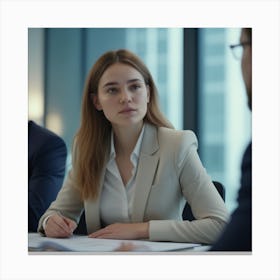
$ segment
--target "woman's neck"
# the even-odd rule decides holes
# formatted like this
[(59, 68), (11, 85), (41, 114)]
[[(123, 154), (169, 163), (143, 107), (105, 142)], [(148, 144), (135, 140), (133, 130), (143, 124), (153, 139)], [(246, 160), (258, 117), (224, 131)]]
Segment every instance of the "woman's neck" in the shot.
[(137, 142), (139, 136), (141, 132), (143, 126), (143, 122), (138, 125), (137, 125), (129, 127), (113, 127), (114, 135), (114, 140), (115, 150), (117, 155), (128, 156), (130, 156)]

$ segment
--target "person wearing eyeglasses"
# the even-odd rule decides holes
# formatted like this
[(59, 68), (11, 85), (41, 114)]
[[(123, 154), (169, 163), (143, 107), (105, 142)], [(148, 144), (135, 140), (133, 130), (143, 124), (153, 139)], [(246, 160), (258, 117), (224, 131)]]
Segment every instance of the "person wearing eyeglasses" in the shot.
[[(238, 195), (238, 205), (234, 212), (232, 213), (230, 221), (224, 231), (216, 242), (209, 251), (252, 251), (252, 147), (251, 141), (244, 152), (241, 168), (241, 186)], [(235, 45), (230, 46), (236, 58), (241, 58), (241, 64), (242, 74), (246, 90), (249, 110), (252, 110), (252, 28), (244, 28), (241, 30), (240, 43)]]

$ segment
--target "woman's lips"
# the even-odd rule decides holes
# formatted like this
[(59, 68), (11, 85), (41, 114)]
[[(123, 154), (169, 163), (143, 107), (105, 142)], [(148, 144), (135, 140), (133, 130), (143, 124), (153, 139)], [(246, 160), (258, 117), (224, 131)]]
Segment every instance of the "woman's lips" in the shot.
[(126, 108), (122, 110), (118, 113), (122, 114), (134, 112), (136, 111), (136, 109), (130, 108)]

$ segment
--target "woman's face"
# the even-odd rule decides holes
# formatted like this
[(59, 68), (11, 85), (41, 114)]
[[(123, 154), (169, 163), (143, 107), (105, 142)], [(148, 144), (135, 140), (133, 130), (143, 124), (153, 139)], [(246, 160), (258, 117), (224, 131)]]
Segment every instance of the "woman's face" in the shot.
[(143, 76), (134, 68), (128, 65), (120, 63), (116, 63), (107, 68), (101, 77), (98, 87), (98, 94), (94, 96), (94, 104), (97, 110), (103, 110), (105, 117), (110, 121), (113, 126), (127, 126), (136, 125), (142, 122), (147, 110), (147, 105), (150, 96), (149, 91), (149, 87), (145, 84)]

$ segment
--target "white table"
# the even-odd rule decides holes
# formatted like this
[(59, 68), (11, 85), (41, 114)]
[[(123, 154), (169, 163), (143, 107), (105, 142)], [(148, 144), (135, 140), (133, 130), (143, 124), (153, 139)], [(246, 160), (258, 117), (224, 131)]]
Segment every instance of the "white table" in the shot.
[(82, 253), (94, 253), (92, 254), (101, 253), (124, 253), (117, 250), (124, 243), (128, 243), (133, 244), (134, 248), (131, 252), (146, 253), (161, 253), (166, 252), (170, 253), (179, 252), (200, 252), (208, 250), (209, 246), (204, 246), (200, 244), (190, 243), (161, 242), (155, 242), (143, 240), (126, 240), (104, 239), (88, 238), (87, 236), (83, 236), (75, 235), (70, 238), (51, 238), (45, 237), (37, 233), (28, 233), (28, 247), (29, 253), (47, 252), (51, 252)]

